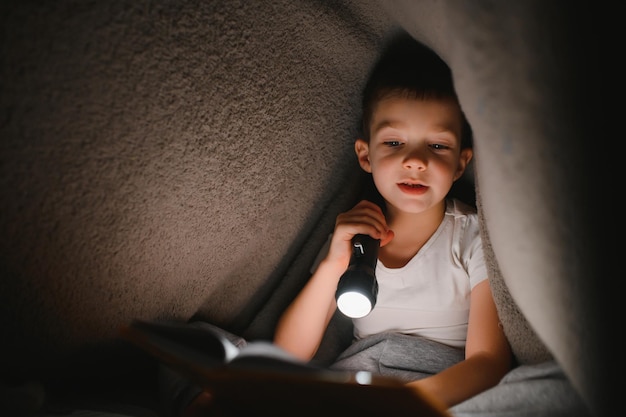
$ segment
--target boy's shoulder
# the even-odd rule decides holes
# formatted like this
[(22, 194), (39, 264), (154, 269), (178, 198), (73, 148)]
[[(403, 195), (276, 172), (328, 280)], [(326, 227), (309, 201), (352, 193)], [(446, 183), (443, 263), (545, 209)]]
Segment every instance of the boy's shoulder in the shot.
[(455, 217), (466, 217), (477, 218), (478, 216), (476, 207), (470, 205), (456, 198), (447, 198), (446, 201), (446, 214), (451, 215)]
[(473, 242), (481, 239), (480, 234), (481, 227), (480, 220), (478, 215), (477, 208), (460, 200), (452, 198), (446, 201), (446, 213), (447, 223), (456, 231), (452, 233), (458, 234), (457, 236), (463, 236), (462, 239), (468, 242)]

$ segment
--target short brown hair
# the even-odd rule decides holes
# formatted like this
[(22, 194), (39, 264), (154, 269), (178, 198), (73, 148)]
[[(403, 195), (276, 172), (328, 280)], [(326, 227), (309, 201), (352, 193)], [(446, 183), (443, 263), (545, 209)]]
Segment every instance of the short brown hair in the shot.
[[(363, 139), (369, 142), (369, 132), (374, 109), (382, 99), (394, 96), (427, 100), (432, 99), (452, 99), (460, 105), (453, 83), (452, 73), (449, 67), (435, 52), (406, 33), (402, 32), (391, 37), (385, 49), (371, 72), (362, 94), (362, 109), (361, 132)], [(473, 144), (473, 136), (471, 128), (463, 112), (461, 111), (462, 119), (461, 148), (471, 148)]]

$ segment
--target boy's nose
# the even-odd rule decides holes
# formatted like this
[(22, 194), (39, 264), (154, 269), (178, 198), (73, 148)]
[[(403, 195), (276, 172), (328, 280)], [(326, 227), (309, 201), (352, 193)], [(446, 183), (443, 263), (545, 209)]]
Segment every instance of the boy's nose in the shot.
[(416, 149), (406, 153), (404, 159), (403, 164), (406, 169), (416, 169), (421, 171), (426, 169), (428, 164), (426, 156), (422, 150)]

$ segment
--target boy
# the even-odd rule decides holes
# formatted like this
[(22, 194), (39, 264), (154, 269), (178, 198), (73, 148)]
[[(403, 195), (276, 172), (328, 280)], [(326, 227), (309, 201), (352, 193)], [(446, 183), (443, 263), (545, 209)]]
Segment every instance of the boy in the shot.
[[(377, 305), (367, 316), (353, 320), (356, 341), (389, 334), (400, 334), (429, 340), (435, 348), (458, 350), (461, 354), (458, 360), (437, 372), (406, 383), (413, 388), (431, 394), (449, 408), (497, 384), (511, 366), (511, 351), (498, 320), (484, 262), (477, 215), (474, 209), (448, 196), (452, 186), (463, 174), (473, 155), (471, 131), (458, 102), (449, 68), (435, 53), (407, 36), (396, 41), (374, 68), (363, 94), (363, 137), (355, 140), (355, 151), (361, 168), (372, 176), (372, 180), (385, 203), (384, 209), (370, 201), (361, 201), (350, 210), (338, 216), (328, 251), (308, 282), (279, 320), (274, 339), (275, 343), (305, 361), (313, 358), (337, 306), (334, 297), (339, 279), (347, 267), (352, 253), (351, 240), (355, 234), (367, 234), (381, 241), (376, 274), (379, 286)], [(411, 351), (398, 353), (399, 357), (411, 356)]]

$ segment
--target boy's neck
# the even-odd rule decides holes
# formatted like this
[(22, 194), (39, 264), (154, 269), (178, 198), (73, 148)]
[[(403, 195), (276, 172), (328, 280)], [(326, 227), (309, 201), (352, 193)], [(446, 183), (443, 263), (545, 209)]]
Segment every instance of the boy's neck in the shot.
[(444, 217), (446, 206), (446, 200), (444, 199), (436, 205), (423, 212), (417, 213), (411, 213), (398, 210), (392, 206), (388, 206), (386, 215), (386, 219), (389, 226), (397, 234), (403, 230), (428, 229), (433, 228), (436, 230), (441, 223)]
[(386, 267), (393, 268), (402, 267), (413, 257), (438, 229), (445, 215), (446, 201), (444, 200), (426, 211), (419, 213), (410, 213), (397, 211), (392, 207), (388, 207), (387, 217), (388, 225), (394, 232), (394, 237), (392, 241), (380, 249), (379, 258)]

